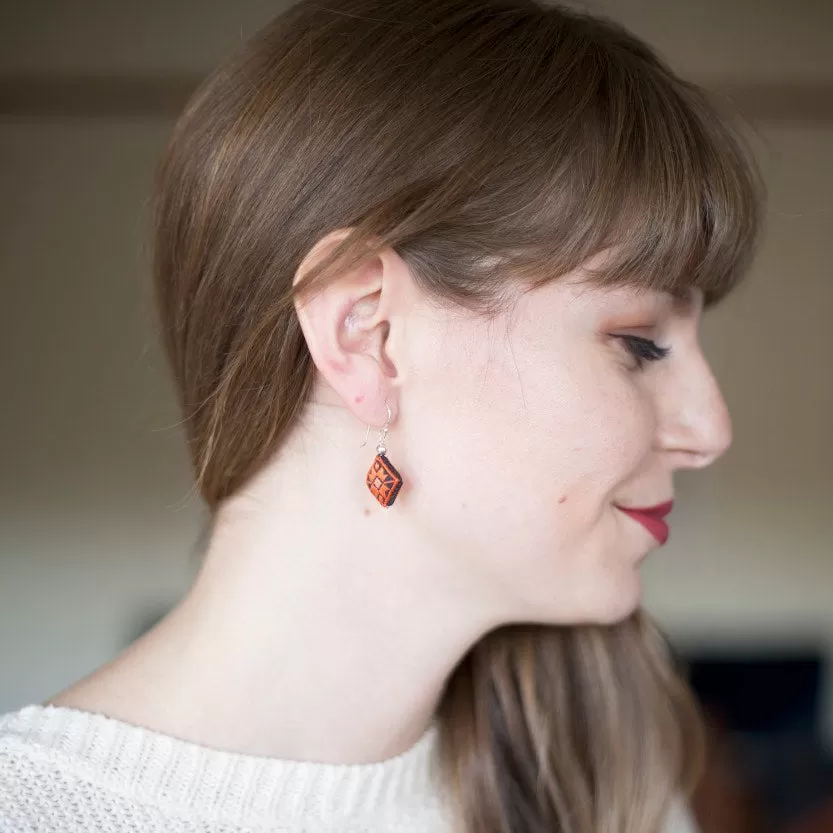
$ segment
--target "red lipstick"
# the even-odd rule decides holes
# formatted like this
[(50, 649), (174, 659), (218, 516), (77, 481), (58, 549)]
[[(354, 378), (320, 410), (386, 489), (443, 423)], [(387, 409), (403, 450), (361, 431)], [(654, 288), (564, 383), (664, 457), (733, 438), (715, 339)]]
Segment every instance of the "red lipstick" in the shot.
[(617, 505), (617, 508), (641, 524), (652, 534), (661, 545), (667, 542), (670, 532), (668, 524), (662, 519), (670, 513), (673, 507), (673, 500), (650, 508), (629, 508)]

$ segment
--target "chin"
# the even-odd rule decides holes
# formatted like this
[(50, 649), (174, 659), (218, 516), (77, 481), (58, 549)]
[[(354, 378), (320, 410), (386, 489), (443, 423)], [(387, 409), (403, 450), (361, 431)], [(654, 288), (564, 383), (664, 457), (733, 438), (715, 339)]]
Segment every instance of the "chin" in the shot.
[[(640, 608), (642, 600), (642, 583), (638, 564), (628, 563), (618, 558), (614, 563), (598, 561), (589, 569), (590, 565), (569, 575), (547, 576), (546, 580), (540, 579), (531, 587), (525, 586), (522, 595), (514, 597), (512, 605), (517, 615), (506, 617), (507, 621), (559, 626), (598, 625), (602, 626), (615, 625), (627, 619)], [(562, 591), (556, 594), (550, 590), (554, 585)]]
[(633, 575), (622, 581), (609, 585), (609, 592), (593, 600), (595, 603), (589, 613), (588, 622), (600, 625), (615, 625), (625, 620), (638, 610), (641, 604), (641, 584), (637, 570), (633, 571)]
[(640, 607), (639, 600), (635, 603), (616, 607), (612, 607), (596, 618), (593, 623), (602, 626), (615, 626), (625, 621), (637, 611)]
[(641, 604), (641, 589), (638, 581), (629, 584), (619, 583), (608, 592), (603, 594), (598, 593), (598, 586), (592, 598), (576, 600), (577, 604), (566, 611), (563, 606), (554, 611), (551, 607), (538, 616), (524, 617), (519, 621), (532, 621), (538, 624), (547, 624), (562, 627), (589, 625), (606, 626), (614, 626), (627, 619), (638, 610)]

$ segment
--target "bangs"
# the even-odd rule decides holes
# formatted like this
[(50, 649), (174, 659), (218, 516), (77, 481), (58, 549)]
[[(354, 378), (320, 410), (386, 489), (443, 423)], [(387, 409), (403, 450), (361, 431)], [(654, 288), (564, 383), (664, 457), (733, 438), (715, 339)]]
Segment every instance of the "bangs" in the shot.
[[(618, 25), (559, 9), (518, 9), (480, 21), (476, 27), (460, 21), (445, 33), (455, 48), (443, 49), (444, 60), (424, 65), (422, 40), (396, 40), (385, 48), (414, 70), (397, 84), (380, 81), (377, 63), (354, 83), (360, 112), (379, 114), (356, 149), (361, 164), (326, 168), (344, 172), (331, 189), (357, 200), (327, 223), (355, 229), (322, 271), (345, 269), (386, 245), (397, 249), (424, 290), (473, 309), (500, 310), (518, 285), (535, 288), (586, 266), (592, 257), (602, 264), (586, 274), (592, 282), (657, 290), (682, 299), (698, 288), (709, 306), (726, 296), (750, 264), (761, 221), (763, 189), (755, 160), (740, 128), (697, 87), (680, 79), (645, 46)], [(370, 146), (381, 148), (373, 162), (367, 160)], [(345, 128), (331, 142), (344, 142)], [(384, 31), (393, 38), (399, 28)]]
[[(695, 289), (701, 290), (708, 305), (721, 300), (739, 280), (750, 261), (758, 235), (763, 188), (751, 156), (740, 134), (731, 130), (730, 123), (715, 112), (699, 89), (686, 85), (677, 96), (661, 96), (662, 91), (648, 88), (630, 99), (631, 117), (609, 126), (616, 129), (611, 146), (623, 150), (613, 158), (605, 180), (616, 185), (587, 203), (591, 211), (597, 199), (609, 199), (619, 210), (613, 215), (601, 247), (612, 252), (608, 261), (593, 277), (603, 282), (632, 283), (680, 297)], [(664, 118), (645, 118), (650, 110), (663, 112)], [(604, 191), (604, 180), (597, 186)]]
[[(528, 229), (537, 228), (536, 281), (530, 261), (518, 266), (537, 285), (579, 267), (595, 255), (604, 252), (603, 265), (587, 272), (590, 281), (604, 285), (627, 285), (663, 292), (682, 299), (694, 289), (702, 290), (706, 305), (712, 305), (724, 297), (740, 279), (751, 259), (760, 228), (764, 188), (752, 153), (739, 128), (709, 100), (702, 90), (671, 75), (661, 64), (642, 62), (608, 62), (598, 74), (594, 95), (583, 98), (581, 111), (573, 114), (571, 136), (560, 135), (557, 146), (571, 150), (548, 170), (556, 172), (537, 206)], [(547, 278), (541, 280), (541, 263), (547, 264)]]

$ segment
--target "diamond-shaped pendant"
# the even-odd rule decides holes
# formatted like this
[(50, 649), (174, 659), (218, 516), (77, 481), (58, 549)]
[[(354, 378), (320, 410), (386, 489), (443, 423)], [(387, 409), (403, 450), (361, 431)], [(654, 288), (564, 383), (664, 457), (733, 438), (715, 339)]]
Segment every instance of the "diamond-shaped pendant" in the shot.
[(382, 506), (388, 507), (393, 504), (403, 484), (402, 477), (384, 454), (377, 454), (367, 473), (366, 482), (370, 491)]

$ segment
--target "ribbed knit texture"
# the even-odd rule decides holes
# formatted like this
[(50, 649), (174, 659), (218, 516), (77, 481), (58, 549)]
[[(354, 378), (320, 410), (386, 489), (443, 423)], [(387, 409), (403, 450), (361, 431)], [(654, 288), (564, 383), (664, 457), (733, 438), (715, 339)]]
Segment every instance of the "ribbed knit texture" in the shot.
[(437, 785), (435, 767), (438, 732), (434, 725), (413, 747), (398, 757), (376, 764), (342, 765), (286, 761), (214, 750), (103, 716), (67, 708), (33, 705), (0, 717), (0, 832), (7, 833), (75, 833), (82, 831), (129, 833), (317, 833), (321, 831), (429, 833), (451, 833)]
[[(286, 761), (214, 750), (103, 716), (67, 708), (33, 705), (0, 717), (0, 833), (193, 833), (423, 833), (451, 833), (451, 823), (438, 786), (436, 764), (438, 730), (434, 725), (413, 747), (400, 756), (377, 764), (339, 765)], [(680, 802), (675, 804), (665, 829), (669, 833), (697, 833), (686, 807)]]

